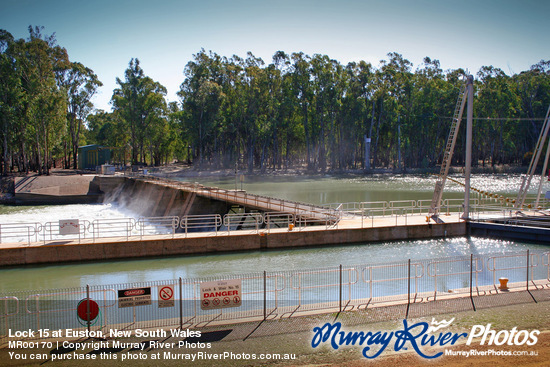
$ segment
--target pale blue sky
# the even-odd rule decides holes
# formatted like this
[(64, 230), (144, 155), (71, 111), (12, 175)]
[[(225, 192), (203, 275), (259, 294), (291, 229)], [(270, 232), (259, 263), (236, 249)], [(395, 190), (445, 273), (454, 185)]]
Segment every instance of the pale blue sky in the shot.
[(350, 61), (366, 60), (376, 66), (390, 52), (399, 52), (417, 67), (425, 56), (440, 60), (443, 69), (467, 68), (475, 74), (481, 66), (490, 65), (500, 68), (510, 75), (525, 70), (542, 59), (550, 60), (548, 20), (550, 1), (538, 0), (294, 0), (263, 1), (241, 0), (226, 1), (218, 0), (187, 1), (102, 0), (0, 0), (0, 26), (19, 38), (27, 38), (29, 25), (44, 25), (46, 34), (56, 33), (58, 43), (66, 48), (72, 61), (78, 61), (93, 69), (104, 84), (94, 101), (98, 108), (110, 110), (109, 102), (118, 77), (122, 78), (131, 57), (138, 57), (146, 74), (167, 87), (169, 101), (177, 100), (176, 94), (183, 79), (183, 68), (201, 48), (229, 57), (235, 54), (245, 58), (248, 50), (269, 63), (274, 52), (281, 50), (289, 53), (302, 51), (310, 55), (317, 53), (325, 54), (345, 64)]

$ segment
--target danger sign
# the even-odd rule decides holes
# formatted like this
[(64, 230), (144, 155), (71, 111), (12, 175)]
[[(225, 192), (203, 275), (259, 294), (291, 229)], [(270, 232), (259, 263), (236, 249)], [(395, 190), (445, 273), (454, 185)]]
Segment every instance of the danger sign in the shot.
[(159, 308), (168, 307), (173, 307), (175, 303), (174, 300), (174, 285), (165, 285), (163, 286), (158, 286), (158, 306)]
[(240, 307), (242, 303), (241, 301), (242, 295), (242, 279), (233, 279), (231, 280), (204, 282), (200, 284), (201, 297), (201, 309), (206, 310), (230, 307)]
[(142, 288), (126, 289), (118, 290), (118, 308), (131, 307), (142, 306), (151, 304), (151, 287)]

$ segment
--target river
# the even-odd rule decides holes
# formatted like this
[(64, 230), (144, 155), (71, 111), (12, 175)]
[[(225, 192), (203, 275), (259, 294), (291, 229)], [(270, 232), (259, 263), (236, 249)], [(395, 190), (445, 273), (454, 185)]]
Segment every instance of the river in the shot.
[[(461, 255), (516, 251), (550, 249), (548, 245), (537, 245), (520, 242), (477, 238), (449, 238), (432, 240), (388, 242), (300, 249), (148, 259), (5, 268), (0, 270), (0, 292), (24, 290), (78, 287), (88, 284), (93, 285), (207, 276), (281, 270), (293, 270), (365, 263), (374, 263)], [(284, 176), (244, 177), (242, 188), (252, 193), (291, 200), (320, 204), (366, 201), (415, 200), (431, 200), (435, 180), (429, 176), (395, 175), (376, 175), (365, 177), (331, 177)], [(133, 214), (111, 203), (106, 204), (23, 207), (10, 207), (0, 206), (0, 223), (21, 222), (45, 222), (68, 218), (92, 219), (129, 217)], [(520, 177), (516, 175), (475, 175), (471, 185), (482, 190), (512, 196), (520, 184)], [(219, 178), (195, 178), (191, 179), (204, 185), (228, 188), (235, 188), (235, 177)], [(463, 189), (460, 185), (449, 182), (444, 198), (461, 198)], [(543, 191), (550, 190), (546, 181)], [(241, 188), (241, 181), (237, 180), (237, 187)]]

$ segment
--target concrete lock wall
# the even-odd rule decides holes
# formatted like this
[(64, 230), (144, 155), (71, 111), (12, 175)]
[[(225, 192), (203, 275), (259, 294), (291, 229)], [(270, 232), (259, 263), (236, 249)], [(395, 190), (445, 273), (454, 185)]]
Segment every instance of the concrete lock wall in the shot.
[(449, 224), (417, 225), (360, 229), (352, 229), (308, 230), (277, 233), (241, 234), (234, 232), (230, 235), (220, 233), (216, 236), (164, 239), (148, 238), (150, 239), (82, 244), (73, 244), (8, 248), (0, 249), (0, 266), (48, 263), (73, 262), (168, 256), (214, 253), (219, 252), (245, 251), (265, 249), (295, 248), (329, 245), (341, 245), (357, 243), (412, 239), (432, 238), (450, 236), (466, 236), (466, 223), (449, 223)]

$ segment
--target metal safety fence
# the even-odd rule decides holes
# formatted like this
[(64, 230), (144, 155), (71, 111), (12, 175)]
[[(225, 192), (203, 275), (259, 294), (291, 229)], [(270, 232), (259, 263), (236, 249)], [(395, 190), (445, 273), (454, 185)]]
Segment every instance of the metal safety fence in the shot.
[[(45, 244), (60, 243), (64, 241), (85, 241), (94, 242), (101, 238), (120, 237), (127, 239), (157, 235), (165, 235), (173, 238), (177, 235), (185, 235), (198, 232), (210, 232), (215, 235), (221, 232), (229, 233), (240, 230), (254, 231), (259, 234), (263, 231), (270, 232), (278, 228), (303, 230), (315, 226), (327, 229), (338, 229), (342, 220), (348, 221), (347, 227), (354, 226), (362, 228), (383, 225), (376, 221), (383, 218), (383, 224), (410, 225), (410, 217), (428, 215), (431, 200), (409, 200), (341, 203), (328, 205), (326, 210), (321, 210), (317, 207), (287, 201), (283, 204), (270, 198), (264, 200), (274, 205), (273, 209), (293, 209), (287, 212), (283, 211), (251, 212), (232, 213), (222, 216), (218, 214), (156, 217), (124, 218), (116, 218), (89, 220), (84, 219), (62, 220), (44, 223), (16, 223), (0, 224), (0, 243), (17, 243), (30, 245), (39, 241)], [(521, 218), (524, 212), (531, 216), (535, 211), (522, 212), (512, 207), (477, 199), (470, 199), (470, 220), (508, 219), (507, 224), (528, 226), (535, 223), (532, 219)], [(464, 210), (463, 199), (444, 199), (441, 204), (441, 213), (448, 216), (455, 215), (460, 221)], [(236, 193), (225, 190), (223, 195), (242, 195), (251, 202), (263, 200), (260, 196), (254, 195), (249, 198), (246, 193)], [(209, 192), (217, 198), (214, 194), (220, 195), (221, 189), (209, 188)], [(548, 217), (548, 212), (539, 210), (540, 217)], [(386, 219), (392, 218), (393, 222)]]
[[(228, 214), (222, 217), (218, 214), (202, 215), (191, 215), (180, 217), (172, 216), (160, 217), (119, 218), (88, 220), (74, 220), (42, 223), (28, 223), (0, 224), (0, 243), (17, 243), (30, 245), (37, 242), (42, 242), (43, 244), (64, 243), (68, 241), (75, 241), (79, 243), (83, 241), (94, 242), (100, 239), (121, 237), (127, 240), (155, 235), (166, 235), (173, 238), (178, 234), (186, 236), (191, 233), (202, 232), (210, 232), (216, 235), (220, 232), (230, 233), (237, 230), (251, 230), (257, 232), (265, 230), (269, 231), (276, 228), (304, 228), (316, 225), (322, 225), (326, 229), (338, 227), (338, 221), (331, 212), (323, 216), (319, 213), (314, 216), (307, 212), (289, 213), (269, 212), (264, 214), (256, 213), (244, 213)], [(65, 229), (70, 226), (70, 230)]]
[[(108, 336), (111, 330), (125, 330), (155, 328), (200, 328), (219, 323), (224, 324), (285, 318), (304, 315), (366, 309), (374, 306), (402, 304), (409, 305), (456, 297), (469, 297), (474, 311), (476, 297), (518, 290), (531, 291), (550, 288), (550, 251), (538, 251), (448, 257), (436, 259), (415, 259), (381, 264), (341, 265), (329, 268), (248, 273), (220, 276), (163, 280), (106, 285), (89, 285), (85, 287), (34, 291), (17, 291), (0, 293), (0, 345), (18, 331), (34, 330), (36, 338), (48, 337), (46, 330), (72, 330), (75, 337), (83, 330), (103, 333), (98, 335)], [(502, 278), (508, 281), (503, 289)]]

